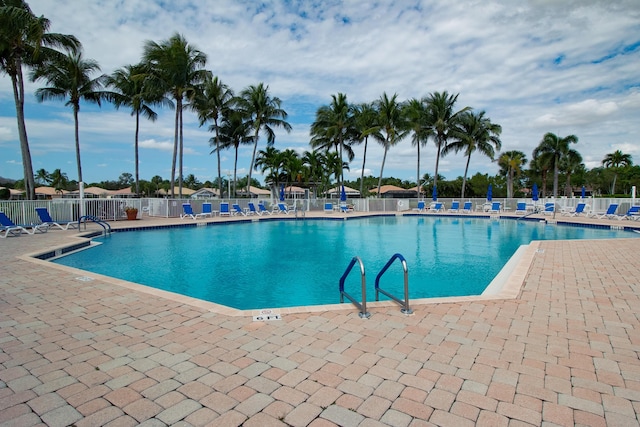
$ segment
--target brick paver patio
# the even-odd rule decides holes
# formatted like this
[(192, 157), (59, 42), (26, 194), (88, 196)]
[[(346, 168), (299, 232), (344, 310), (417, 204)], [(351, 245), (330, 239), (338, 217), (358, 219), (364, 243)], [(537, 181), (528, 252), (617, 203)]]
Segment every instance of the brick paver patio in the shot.
[(539, 242), (517, 298), (464, 300), (414, 306), (415, 315), (402, 315), (397, 306), (371, 307), (372, 318), (360, 319), (355, 308), (303, 313), (285, 313), (280, 321), (254, 322), (251, 316), (225, 315), (209, 306), (141, 291), (137, 286), (122, 286), (111, 280), (79, 280), (83, 273), (27, 260), (22, 255), (75, 241), (77, 231), (52, 231), (46, 234), (0, 240), (0, 426), (125, 426), (204, 425), (260, 427), (281, 426), (508, 426), (639, 425), (640, 401), (640, 296), (639, 239)]

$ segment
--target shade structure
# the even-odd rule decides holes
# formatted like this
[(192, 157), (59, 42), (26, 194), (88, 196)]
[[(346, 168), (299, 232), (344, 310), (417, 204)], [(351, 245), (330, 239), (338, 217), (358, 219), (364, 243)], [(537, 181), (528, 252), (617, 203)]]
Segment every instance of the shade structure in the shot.
[(341, 188), (340, 197), (340, 201), (345, 202), (347, 199), (346, 193), (344, 185), (342, 185)]
[(586, 194), (586, 190), (584, 184), (581, 189), (581, 198), (584, 199)]
[(280, 190), (279, 197), (280, 201), (284, 201), (285, 199), (285, 194), (284, 185), (281, 185)]
[(539, 197), (539, 193), (537, 184), (535, 183), (533, 184), (532, 193), (532, 200), (534, 201), (538, 201)]
[(438, 198), (437, 193), (437, 187), (434, 185), (432, 192), (432, 199), (433, 201), (437, 201)]
[(487, 192), (487, 197), (486, 197), (488, 201), (492, 201), (492, 184), (489, 184)]

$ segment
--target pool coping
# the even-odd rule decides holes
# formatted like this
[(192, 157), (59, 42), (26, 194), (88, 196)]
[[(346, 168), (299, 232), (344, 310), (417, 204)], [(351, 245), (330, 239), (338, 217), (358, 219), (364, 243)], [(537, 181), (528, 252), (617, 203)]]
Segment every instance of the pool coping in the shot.
[[(90, 246), (93, 238), (102, 235), (102, 232), (88, 231), (70, 237), (79, 241), (73, 244), (56, 245), (43, 250), (17, 256), (22, 260), (37, 263), (78, 275), (75, 280), (91, 281), (97, 280), (200, 308), (209, 312), (229, 316), (260, 316), (266, 313), (282, 315), (287, 314), (323, 312), (327, 311), (357, 309), (353, 304), (348, 303), (287, 307), (271, 307), (243, 310), (133, 282), (54, 263), (50, 261), (61, 255)], [(480, 295), (422, 298), (410, 299), (410, 307), (447, 303), (513, 299), (518, 297), (541, 241), (534, 240), (518, 249)], [(179, 223), (149, 226), (115, 228), (112, 232), (143, 231), (172, 228), (211, 226), (263, 221), (330, 220), (337, 221), (376, 217), (416, 216), (435, 217), (455, 217), (481, 219), (502, 219), (519, 220), (512, 216), (497, 216), (453, 214), (398, 213), (389, 213), (362, 214), (350, 217), (319, 217), (297, 218), (293, 217), (241, 218), (230, 221)], [(542, 222), (549, 224), (639, 232), (637, 227), (614, 226), (609, 224), (599, 224), (558, 221), (544, 218), (519, 218), (527, 221)], [(367, 309), (383, 308), (399, 306), (395, 301), (367, 301)]]

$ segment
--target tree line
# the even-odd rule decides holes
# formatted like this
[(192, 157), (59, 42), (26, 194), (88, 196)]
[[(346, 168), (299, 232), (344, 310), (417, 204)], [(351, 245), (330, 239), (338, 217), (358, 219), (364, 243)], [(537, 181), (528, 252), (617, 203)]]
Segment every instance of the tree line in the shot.
[[(140, 63), (125, 65), (110, 75), (100, 74), (100, 66), (95, 60), (85, 58), (80, 41), (75, 36), (48, 32), (50, 22), (45, 18), (36, 16), (24, 0), (0, 0), (0, 68), (12, 81), (24, 173), (24, 187), (27, 198), (35, 198), (35, 182), (24, 114), (24, 68), (32, 81), (44, 81), (44, 86), (35, 91), (37, 101), (62, 100), (73, 110), (76, 161), (78, 182), (83, 182), (79, 134), (79, 116), (81, 101), (99, 105), (106, 100), (118, 108), (128, 108), (135, 120), (134, 135), (135, 192), (141, 194), (138, 145), (140, 118), (157, 120), (156, 109), (164, 107), (175, 109), (171, 175), (168, 181), (171, 195), (175, 196), (176, 169), (179, 196), (183, 187), (183, 111), (188, 110), (197, 114), (200, 126), (206, 126), (213, 135), (208, 142), (217, 159), (217, 180), (211, 186), (223, 189), (220, 154), (222, 150), (233, 149), (235, 153), (233, 184), (236, 195), (238, 150), (241, 145), (252, 145), (252, 155), (247, 176), (242, 185), (253, 185), (252, 171), (260, 169), (271, 188), (283, 183), (301, 182), (325, 191), (333, 181), (344, 185), (344, 170), (350, 168), (356, 146), (362, 146), (363, 159), (360, 179), (353, 185), (359, 185), (361, 194), (367, 194), (365, 172), (368, 142), (380, 143), (384, 149), (376, 193), (380, 195), (388, 151), (407, 137), (416, 149), (416, 186), (429, 192), (437, 190), (438, 195), (465, 198), (471, 154), (478, 153), (499, 164), (500, 174), (488, 180), (495, 182), (498, 195), (504, 185), (507, 197), (513, 197), (534, 182), (541, 183), (543, 197), (547, 194), (547, 183), (552, 179), (553, 195), (558, 196), (560, 179), (564, 180), (564, 194), (571, 192), (571, 181), (601, 188), (602, 178), (614, 173), (608, 192), (614, 194), (619, 173), (624, 184), (637, 181), (631, 156), (618, 151), (607, 155), (603, 161), (604, 170), (587, 171), (577, 150), (571, 147), (579, 141), (575, 134), (563, 137), (550, 133), (545, 134), (528, 162), (525, 153), (518, 151), (501, 152), (501, 126), (491, 122), (484, 111), (475, 111), (470, 107), (456, 108), (458, 95), (435, 91), (423, 97), (400, 102), (397, 94), (390, 96), (385, 92), (374, 102), (351, 104), (344, 93), (331, 95), (331, 103), (318, 108), (310, 130), (310, 150), (300, 155), (292, 150), (278, 151), (274, 146), (276, 129), (291, 130), (281, 99), (269, 93), (269, 86), (262, 83), (251, 85), (236, 93), (206, 68), (207, 56), (178, 33), (161, 42), (145, 41)], [(438, 174), (440, 158), (452, 153), (462, 153), (467, 161), (460, 185), (453, 185)], [(421, 151), (430, 141), (436, 148), (434, 175), (421, 174)], [(266, 138), (266, 148), (258, 150), (261, 134)], [(63, 182), (59, 169), (54, 172), (56, 182)], [(196, 185), (194, 176), (189, 184)]]

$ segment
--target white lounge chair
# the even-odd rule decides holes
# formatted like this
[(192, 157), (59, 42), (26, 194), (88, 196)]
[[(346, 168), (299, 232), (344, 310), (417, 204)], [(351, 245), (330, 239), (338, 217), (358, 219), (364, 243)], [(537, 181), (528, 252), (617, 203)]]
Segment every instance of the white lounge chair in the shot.
[(54, 221), (51, 217), (46, 207), (37, 207), (35, 209), (42, 223), (47, 225), (49, 228), (54, 226), (59, 228), (62, 230), (67, 230), (70, 228), (74, 229), (78, 228), (78, 223), (75, 221)]
[(37, 232), (44, 233), (48, 231), (49, 227), (47, 224), (42, 224), (31, 226), (31, 231), (24, 226), (15, 224), (4, 212), (0, 212), (0, 238), (5, 238), (9, 236), (18, 236), (23, 233), (31, 235), (35, 234)]

